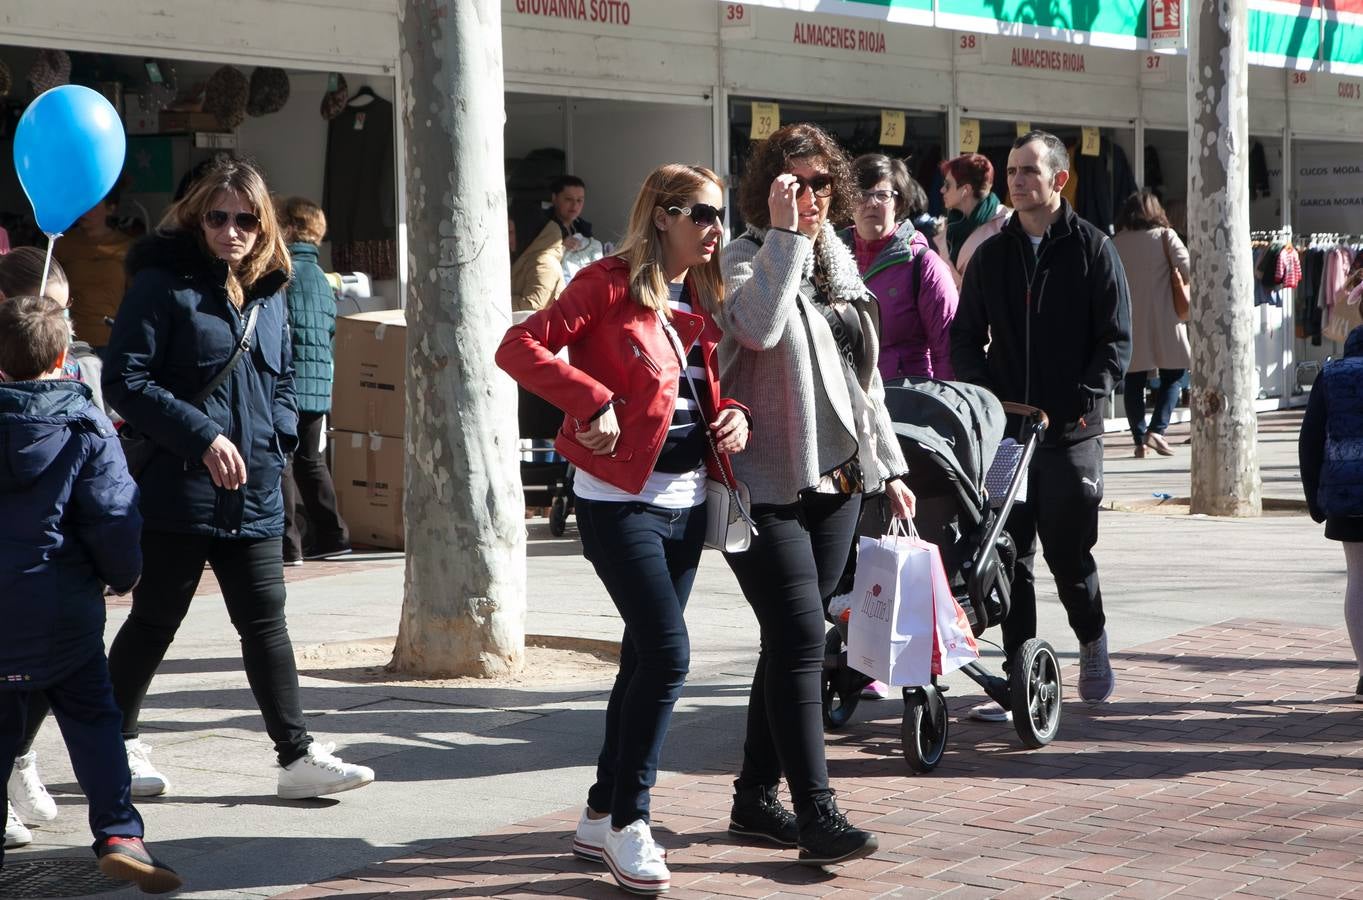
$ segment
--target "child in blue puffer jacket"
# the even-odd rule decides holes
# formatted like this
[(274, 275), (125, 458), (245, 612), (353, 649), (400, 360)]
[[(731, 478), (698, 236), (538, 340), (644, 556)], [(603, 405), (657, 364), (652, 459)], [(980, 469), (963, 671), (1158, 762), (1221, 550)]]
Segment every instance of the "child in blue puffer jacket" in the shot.
[(69, 333), (61, 304), (51, 298), (26, 296), (0, 302), (0, 620), (7, 625), (0, 635), (0, 771), (9, 773), (24, 735), (31, 693), (43, 692), (59, 722), (76, 775), (90, 805), (89, 817), (100, 869), (109, 877), (133, 882), (149, 893), (169, 892), (182, 884), (175, 872), (152, 857), (142, 843), (143, 823), (130, 798), (131, 780), (123, 744), (121, 712), (114, 699), (103, 642), (105, 618), (104, 586), (126, 594), (140, 577), (141, 559), (137, 486), (129, 474), (112, 424), (92, 403), (89, 387), (63, 377)]

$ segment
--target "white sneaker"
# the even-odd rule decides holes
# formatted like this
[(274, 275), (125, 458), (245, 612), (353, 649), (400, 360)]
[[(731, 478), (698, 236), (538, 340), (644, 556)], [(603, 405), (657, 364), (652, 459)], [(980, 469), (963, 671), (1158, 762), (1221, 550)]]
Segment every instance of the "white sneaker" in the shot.
[(7, 819), (5, 829), (3, 847), (9, 849), (25, 846), (32, 843), (32, 833), (17, 816), (14, 808), (10, 805), (7, 809)]
[(1012, 721), (1012, 711), (1004, 710), (998, 703), (991, 701), (974, 707), (968, 713), (970, 718), (979, 721), (996, 723)]
[(315, 742), (308, 747), (307, 754), (281, 770), (278, 777), (277, 796), (283, 799), (304, 799), (342, 792), (362, 787), (373, 782), (375, 775), (372, 768), (345, 763), (333, 754), (335, 744), (320, 745)]
[(131, 778), (131, 795), (135, 797), (150, 797), (164, 794), (170, 786), (169, 780), (150, 763), (151, 747), (138, 739), (125, 740), (125, 747)]
[(653, 841), (649, 824), (640, 818), (619, 831), (608, 829), (603, 854), (605, 860), (618, 885), (628, 892), (645, 895), (661, 894), (670, 888), (670, 873), (665, 862), (665, 852)]
[(578, 823), (573, 842), (572, 850), (575, 855), (588, 861), (601, 862), (606, 838), (611, 829), (611, 818), (609, 814), (595, 820), (589, 816), (590, 809), (585, 806)]
[(36, 824), (53, 821), (58, 815), (57, 805), (43, 784), (36, 766), (36, 750), (16, 758), (7, 786), (7, 794), (10, 808), (23, 822)]

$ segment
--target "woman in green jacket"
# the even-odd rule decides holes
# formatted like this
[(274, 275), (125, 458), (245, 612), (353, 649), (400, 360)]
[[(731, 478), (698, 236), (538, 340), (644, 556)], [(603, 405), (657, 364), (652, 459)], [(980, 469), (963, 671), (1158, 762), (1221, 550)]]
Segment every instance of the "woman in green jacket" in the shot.
[[(326, 217), (318, 205), (304, 198), (292, 197), (279, 203), (279, 218), (293, 263), (293, 276), (287, 292), (299, 420), (299, 445), (284, 473), (283, 483), (286, 524), (284, 559), (285, 565), (301, 565), (304, 558), (322, 558), (351, 552), (348, 529), (338, 513), (334, 486), (320, 447), (324, 419), (330, 410), (333, 375), (333, 345), (336, 311), (335, 295), (318, 262), (318, 247), (326, 232)], [(309, 546), (305, 555), (297, 519), (297, 507), (301, 499), (307, 515)]]

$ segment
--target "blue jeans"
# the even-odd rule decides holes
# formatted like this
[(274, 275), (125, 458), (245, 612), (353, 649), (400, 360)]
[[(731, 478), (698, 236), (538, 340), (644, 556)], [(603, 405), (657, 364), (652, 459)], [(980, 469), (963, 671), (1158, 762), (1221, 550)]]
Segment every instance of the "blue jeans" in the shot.
[(597, 778), (587, 795), (590, 809), (610, 813), (613, 827), (623, 828), (639, 819), (649, 821), (650, 789), (655, 783), (661, 750), (675, 703), (689, 670), (689, 638), (683, 614), (704, 544), (705, 506), (676, 510), (636, 502), (622, 503), (577, 499), (575, 509), (585, 557), (591, 562), (624, 621), (619, 670), (608, 702), (604, 741), (598, 761)]
[[(42, 690), (60, 727), (77, 780), (88, 801), (88, 818), (96, 849), (103, 840), (113, 836), (140, 837), (144, 834), (142, 819), (132, 804), (130, 790), (131, 782), (122, 733), (122, 715), (114, 699), (106, 658), (101, 647), (92, 654), (88, 661), (66, 677)], [(26, 728), (30, 696), (38, 691), (0, 690), (0, 772), (10, 773)], [(0, 848), (0, 866), (4, 856)]]
[(1142, 446), (1149, 431), (1163, 436), (1168, 426), (1179, 395), (1180, 384), (1186, 370), (1180, 369), (1158, 369), (1159, 383), (1154, 410), (1147, 428), (1145, 412), (1145, 389), (1148, 375), (1145, 371), (1131, 372), (1124, 377), (1124, 401), (1129, 425), (1135, 446)]

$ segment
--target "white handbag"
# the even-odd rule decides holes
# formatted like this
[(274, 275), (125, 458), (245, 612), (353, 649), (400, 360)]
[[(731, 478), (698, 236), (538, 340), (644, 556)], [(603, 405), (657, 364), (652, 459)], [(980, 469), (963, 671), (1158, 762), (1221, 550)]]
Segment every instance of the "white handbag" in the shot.
[[(706, 525), (705, 546), (727, 553), (740, 553), (750, 548), (753, 535), (757, 535), (757, 528), (749, 512), (750, 496), (747, 488), (742, 482), (730, 477), (701, 408), (701, 421), (698, 426), (703, 429), (722, 480), (706, 479)], [(681, 368), (699, 405), (702, 395), (690, 373), (685, 353), (679, 337), (660, 310), (657, 316), (661, 326), (669, 338)]]

